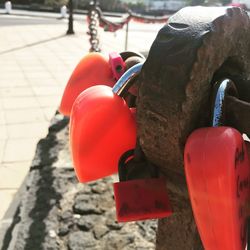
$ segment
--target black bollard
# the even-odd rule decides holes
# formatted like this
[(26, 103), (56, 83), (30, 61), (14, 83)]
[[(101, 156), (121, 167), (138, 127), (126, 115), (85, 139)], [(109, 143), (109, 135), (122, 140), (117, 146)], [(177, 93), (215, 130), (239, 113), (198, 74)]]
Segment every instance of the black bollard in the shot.
[(73, 0), (69, 0), (68, 5), (69, 11), (69, 15), (68, 26), (67, 35), (70, 35), (75, 33), (73, 29)]

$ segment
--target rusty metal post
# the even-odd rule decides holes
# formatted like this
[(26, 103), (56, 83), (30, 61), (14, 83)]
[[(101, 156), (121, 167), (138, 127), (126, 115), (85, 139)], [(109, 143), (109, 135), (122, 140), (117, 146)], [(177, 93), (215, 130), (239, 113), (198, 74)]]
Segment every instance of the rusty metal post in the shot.
[(73, 23), (74, 19), (73, 21), (73, 0), (69, 0), (68, 5), (69, 11), (68, 26), (67, 35), (69, 35), (74, 34)]
[(211, 114), (211, 99), (212, 87), (215, 81), (224, 77), (234, 80), (236, 76), (240, 78), (242, 84), (235, 83), (239, 93), (239, 99), (250, 102), (250, 86), (245, 79), (250, 79), (250, 32), (250, 23), (248, 15), (240, 9), (231, 7), (225, 8), (193, 7), (188, 7), (181, 10), (170, 18), (167, 23), (159, 32), (150, 50), (146, 61), (139, 76), (140, 80), (139, 95), (137, 101), (137, 113), (138, 135), (141, 147), (147, 158), (154, 164), (158, 166), (161, 172), (167, 179), (167, 186), (174, 214), (168, 218), (159, 221), (156, 245), (156, 250), (196, 250), (203, 249), (195, 223), (189, 198), (183, 164), (183, 152), (186, 141), (191, 132), (197, 128), (209, 126)]

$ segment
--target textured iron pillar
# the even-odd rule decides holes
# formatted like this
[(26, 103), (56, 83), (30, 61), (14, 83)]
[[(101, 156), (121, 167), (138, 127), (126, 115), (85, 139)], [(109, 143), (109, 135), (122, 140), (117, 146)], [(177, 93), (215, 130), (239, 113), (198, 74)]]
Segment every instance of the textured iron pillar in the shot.
[(68, 4), (69, 12), (68, 27), (67, 34), (69, 35), (74, 34), (73, 23), (73, 0), (69, 0)]
[(186, 139), (194, 129), (210, 125), (210, 117), (212, 88), (215, 81), (224, 77), (228, 77), (234, 81), (239, 94), (239, 99), (250, 102), (250, 22), (247, 13), (239, 8), (227, 7), (188, 7), (181, 10), (171, 17), (166, 24), (159, 32), (150, 50), (146, 61), (139, 77), (140, 86), (137, 101), (137, 112), (138, 134), (140, 144), (148, 159), (160, 168), (162, 174), (166, 176), (168, 190), (174, 214), (168, 218), (159, 221), (157, 240), (157, 250), (197, 250), (203, 248), (194, 220), (188, 194), (183, 165), (183, 153)]

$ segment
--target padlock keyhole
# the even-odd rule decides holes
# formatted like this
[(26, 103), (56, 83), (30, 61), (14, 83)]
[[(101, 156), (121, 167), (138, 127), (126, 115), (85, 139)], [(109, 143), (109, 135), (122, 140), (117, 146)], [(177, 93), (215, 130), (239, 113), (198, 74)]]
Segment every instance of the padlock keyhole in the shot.
[(117, 65), (116, 67), (116, 71), (119, 73), (122, 72), (123, 69), (121, 65)]

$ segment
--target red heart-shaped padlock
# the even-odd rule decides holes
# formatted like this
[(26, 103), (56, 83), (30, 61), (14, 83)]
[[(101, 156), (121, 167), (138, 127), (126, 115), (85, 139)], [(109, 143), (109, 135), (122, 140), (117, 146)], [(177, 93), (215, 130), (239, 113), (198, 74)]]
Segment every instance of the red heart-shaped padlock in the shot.
[(126, 151), (135, 147), (136, 139), (136, 124), (134, 114), (131, 112), (123, 98), (114, 93), (110, 87), (101, 85), (97, 85), (89, 88), (81, 93), (77, 98), (72, 108), (70, 120), (70, 139), (73, 162), (77, 176), (80, 182), (85, 182), (95, 180), (117, 172), (117, 167), (120, 156)]
[(246, 243), (246, 220), (249, 200), (250, 188), (250, 168), (246, 146), (241, 134), (237, 130), (227, 127), (214, 127), (212, 128), (204, 128), (194, 131), (189, 137), (185, 146), (184, 161), (185, 159), (185, 170), (189, 193), (196, 222), (205, 249), (210, 250), (241, 250), (245, 249)]
[(115, 81), (108, 59), (104, 57), (101, 53), (93, 52), (83, 57), (74, 70), (67, 84), (60, 104), (59, 111), (63, 114), (69, 116), (74, 102), (79, 94), (86, 89), (92, 86), (99, 84), (103, 84), (112, 87), (115, 83)]

